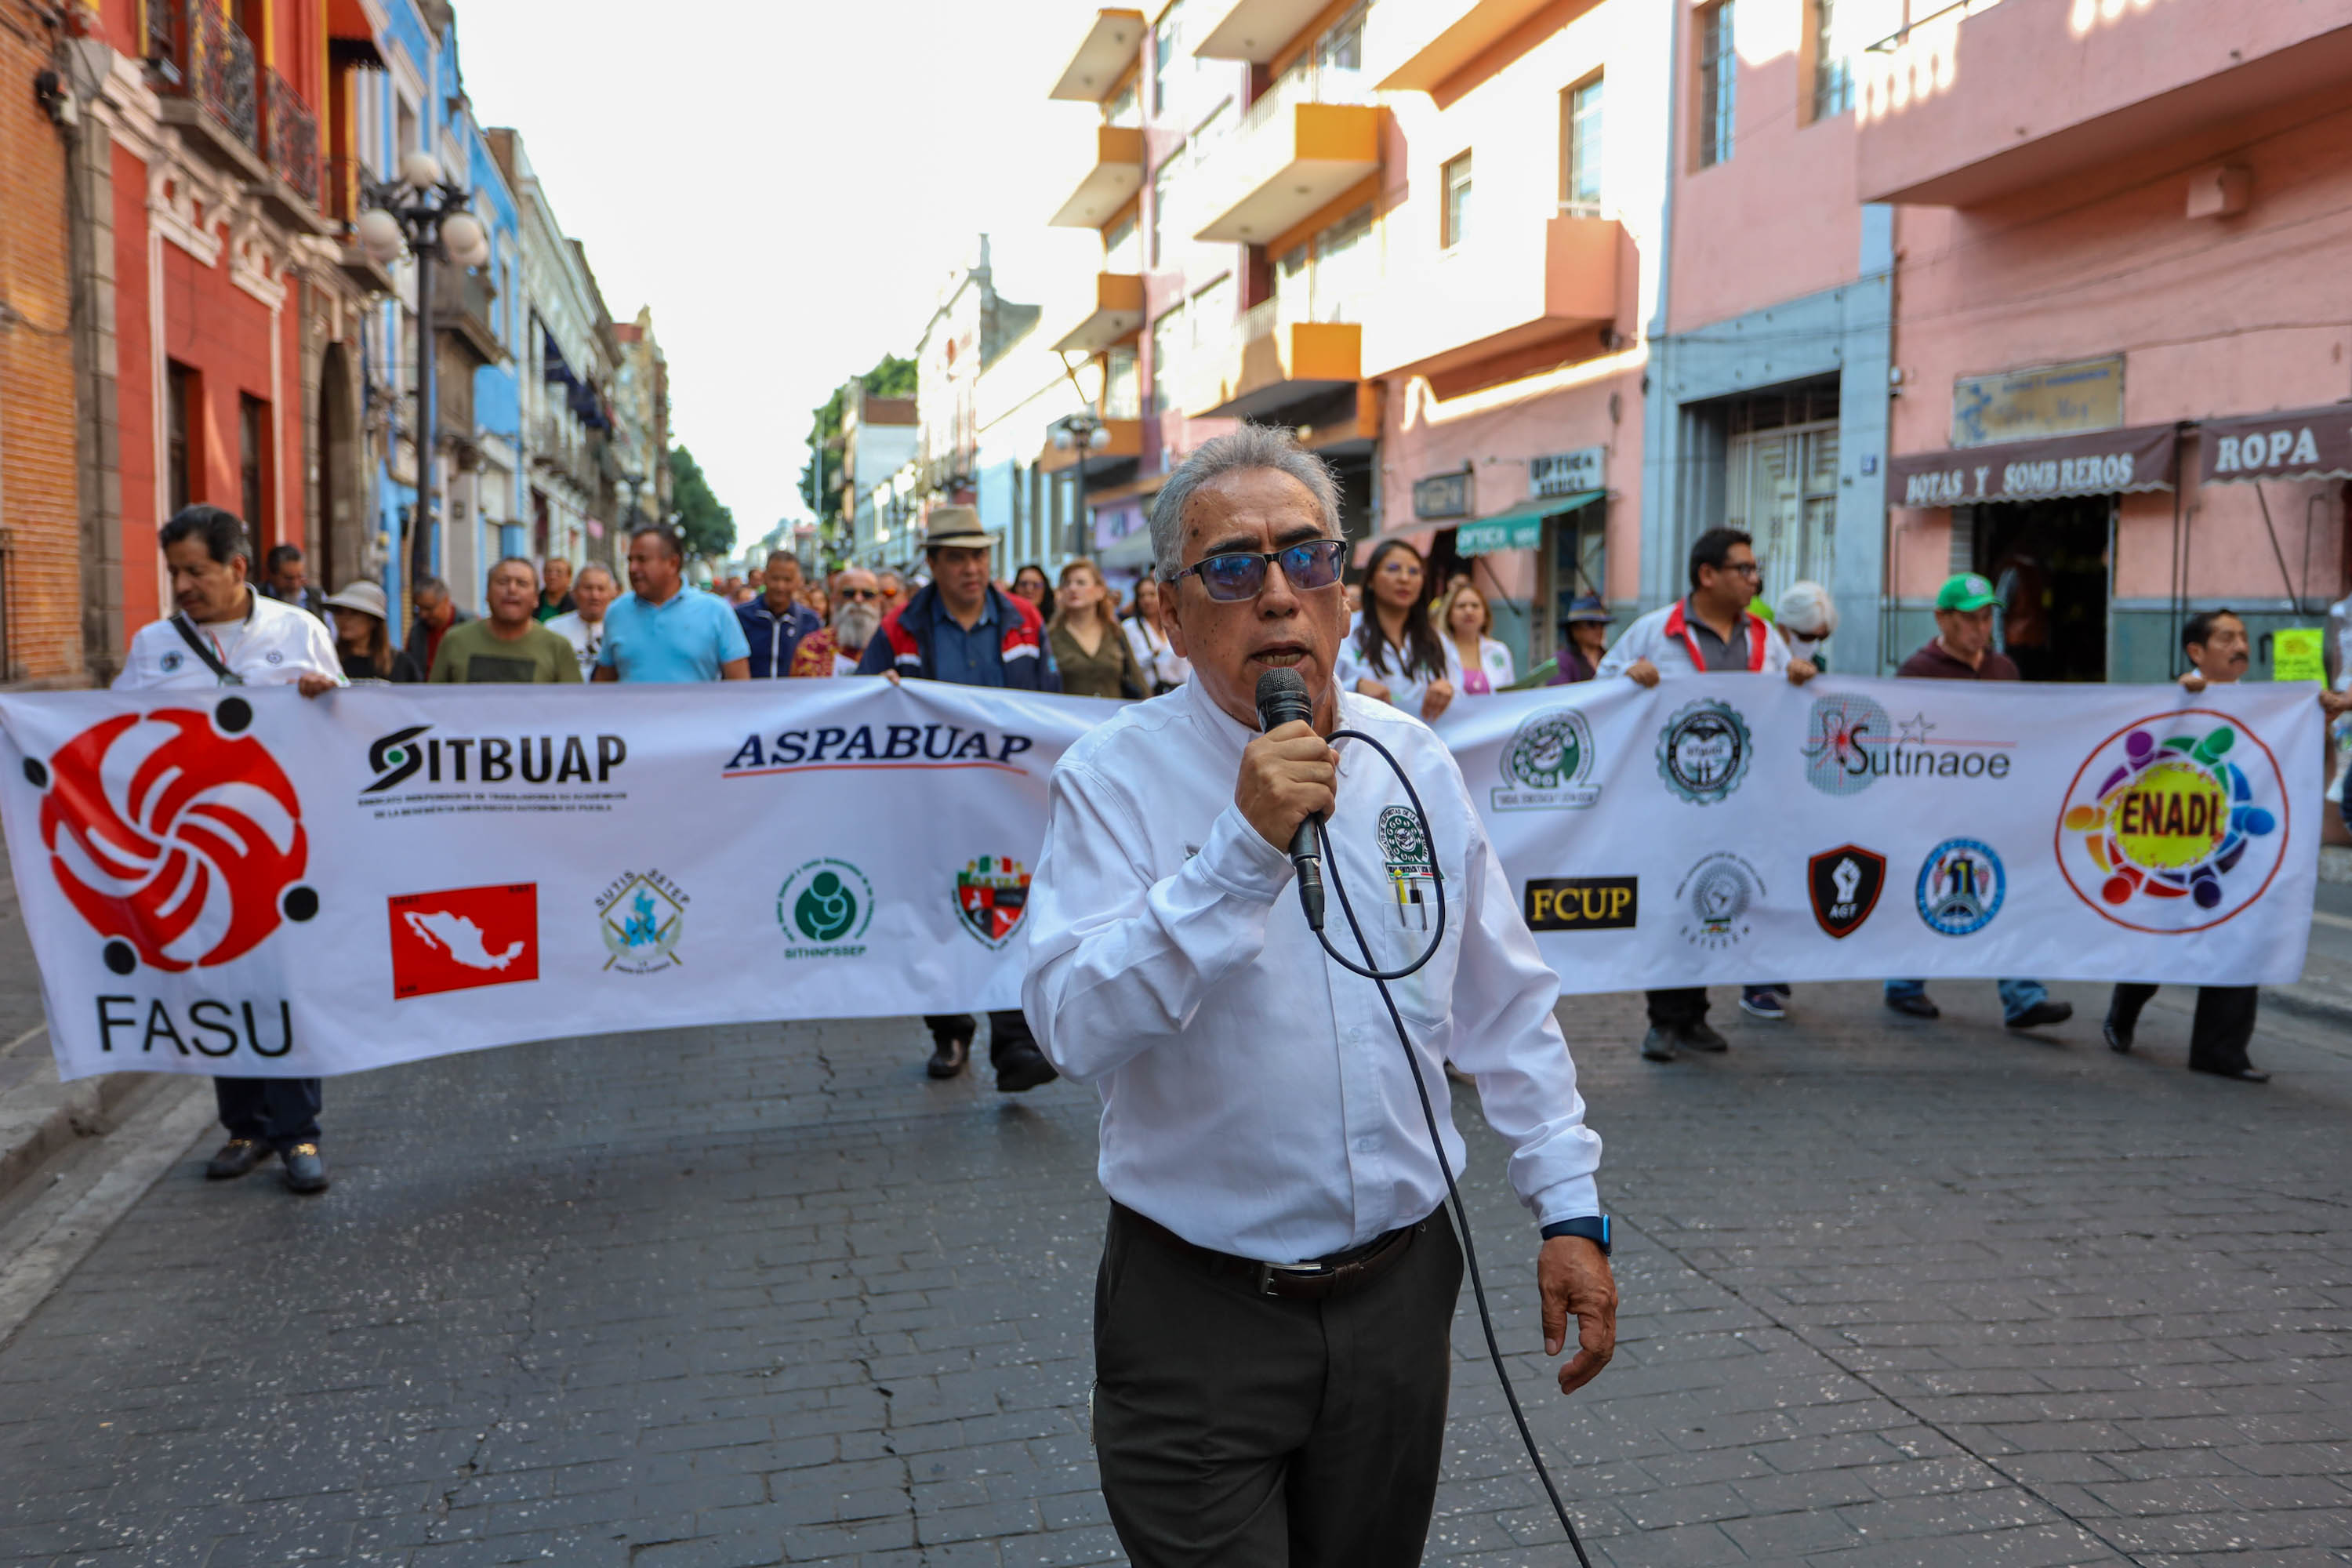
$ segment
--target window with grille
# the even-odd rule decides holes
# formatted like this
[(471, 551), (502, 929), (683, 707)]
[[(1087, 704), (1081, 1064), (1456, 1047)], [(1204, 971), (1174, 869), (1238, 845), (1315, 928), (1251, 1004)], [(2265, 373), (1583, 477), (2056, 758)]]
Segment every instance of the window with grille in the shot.
[(1730, 159), (1733, 150), (1738, 62), (1734, 45), (1733, 0), (1721, 0), (1700, 13), (1697, 92), (1697, 148), (1699, 166), (1708, 167)]
[(1444, 164), (1442, 174), (1441, 247), (1450, 249), (1461, 244), (1465, 235), (1473, 187), (1472, 155), (1466, 153)]
[(174, 361), (167, 366), (167, 493), (171, 511), (174, 513), (187, 507), (194, 500), (192, 430), (198, 384), (196, 372)]
[(1798, 580), (1828, 583), (1832, 577), (1838, 484), (1839, 429), (1834, 420), (1732, 436), (1726, 446), (1726, 524), (1750, 532), (1763, 573), (1759, 592), (1770, 601)]
[(1601, 211), (1602, 79), (1596, 77), (1561, 94), (1562, 153), (1561, 211), (1574, 216), (1599, 216)]
[(248, 395), (239, 396), (239, 462), (241, 513), (252, 539), (257, 543), (269, 534), (264, 520), (265, 489), (263, 480), (268, 405), (261, 400)]
[(1844, 0), (1811, 0), (1814, 62), (1813, 119), (1830, 119), (1849, 112), (1853, 107), (1853, 45), (1838, 24), (1852, 8)]

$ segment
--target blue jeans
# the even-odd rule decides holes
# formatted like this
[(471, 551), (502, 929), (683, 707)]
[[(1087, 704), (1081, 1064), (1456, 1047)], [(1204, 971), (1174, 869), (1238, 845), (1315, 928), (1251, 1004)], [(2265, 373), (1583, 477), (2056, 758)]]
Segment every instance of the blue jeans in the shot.
[[(2005, 1022), (2014, 1021), (2047, 999), (2046, 987), (2039, 981), (2028, 979), (2001, 979), (1996, 984), (2002, 1004)], [(1926, 982), (1921, 980), (1889, 980), (1885, 983), (1885, 994), (1889, 1000), (1926, 994)]]

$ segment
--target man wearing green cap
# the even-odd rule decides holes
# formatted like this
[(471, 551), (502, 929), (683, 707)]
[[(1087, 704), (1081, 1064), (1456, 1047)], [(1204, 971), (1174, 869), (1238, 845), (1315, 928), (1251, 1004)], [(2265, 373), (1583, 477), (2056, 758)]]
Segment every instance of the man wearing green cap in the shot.
[[(1935, 615), (1938, 635), (1901, 664), (1897, 677), (1969, 680), (2019, 680), (2019, 669), (2006, 656), (1992, 649), (1994, 607), (2000, 599), (1991, 583), (1979, 574), (1965, 573), (1949, 577), (1937, 594)], [(2015, 1030), (2063, 1024), (2072, 1016), (2071, 1004), (2050, 998), (2042, 982), (2028, 979), (2004, 979), (1998, 982), (2006, 1026)], [(1885, 982), (1885, 1002), (1889, 1008), (1910, 1016), (1931, 1019), (1940, 1016), (1922, 980), (1891, 980)]]

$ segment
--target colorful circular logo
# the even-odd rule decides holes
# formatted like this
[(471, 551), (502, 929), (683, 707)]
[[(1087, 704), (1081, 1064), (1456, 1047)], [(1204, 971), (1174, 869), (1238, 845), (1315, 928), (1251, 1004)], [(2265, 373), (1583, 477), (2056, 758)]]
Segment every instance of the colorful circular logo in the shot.
[(1529, 790), (1552, 791), (1582, 782), (1590, 770), (1591, 747), (1589, 728), (1580, 711), (1561, 708), (1535, 715), (1521, 723), (1503, 754), (1502, 770), (1507, 780)]
[(286, 920), (307, 921), (320, 907), (315, 891), (299, 884), (307, 864), (307, 842), (295, 788), (262, 742), (243, 733), (254, 718), (249, 702), (233, 696), (210, 711), (168, 709), (110, 718), (78, 734), (47, 762), (26, 761), (26, 779), (43, 791), (38, 829), (61, 891), (105, 942), (104, 961), (113, 973), (128, 974), (141, 963), (167, 973), (226, 964), (254, 950)]
[(1721, 802), (1736, 790), (1751, 764), (1752, 743), (1744, 718), (1727, 703), (1714, 700), (1699, 700), (1677, 710), (1660, 735), (1657, 752), (1659, 773), (1669, 788), (1685, 801), (1703, 805)]
[(1990, 846), (1970, 838), (1950, 838), (1937, 846), (1923, 862), (1916, 886), (1917, 910), (1924, 922), (1937, 933), (1957, 937), (1970, 935), (1990, 924), (2002, 907), (2006, 891), (2005, 868)]
[(2261, 898), (2283, 863), (2288, 837), (2286, 793), (2276, 758), (2252, 731), (2213, 710), (2189, 710), (2138, 721), (2105, 739), (2078, 770), (2062, 810), (2056, 842), (2061, 870), (2079, 898), (2109, 920), (2133, 930), (2176, 934), (2210, 929)]

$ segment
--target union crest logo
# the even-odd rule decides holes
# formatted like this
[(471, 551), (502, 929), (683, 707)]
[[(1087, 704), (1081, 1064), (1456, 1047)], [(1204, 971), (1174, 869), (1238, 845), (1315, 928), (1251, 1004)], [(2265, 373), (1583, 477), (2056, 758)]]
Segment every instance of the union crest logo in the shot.
[(1533, 714), (1519, 725), (1499, 760), (1504, 784), (1489, 792), (1492, 806), (1498, 811), (1589, 807), (1597, 802), (1601, 790), (1589, 782), (1594, 761), (1594, 746), (1585, 716), (1573, 708), (1558, 708)]
[(1003, 949), (1017, 930), (1024, 915), (1031, 875), (1019, 862), (1005, 858), (983, 856), (971, 860), (955, 877), (956, 900), (961, 926), (991, 950)]
[(2290, 836), (2285, 786), (2275, 756), (2252, 731), (2218, 710), (2192, 709), (2140, 720), (2104, 740), (2082, 765), (2067, 793), (2055, 839), (2060, 868), (2077, 895), (2108, 920), (2132, 930), (2180, 935), (2216, 927), (2263, 896), (2283, 862)]
[(1678, 710), (1659, 735), (1656, 757), (1661, 778), (1674, 794), (1690, 804), (1704, 805), (1720, 803), (1737, 789), (1750, 767), (1753, 742), (1743, 716), (1727, 702), (1699, 699)]
[(230, 696), (211, 710), (165, 709), (107, 719), (74, 737), (46, 762), (26, 760), (26, 780), (43, 792), (38, 831), (61, 892), (104, 941), (104, 962), (117, 974), (129, 974), (142, 963), (168, 973), (226, 964), (256, 949), (287, 920), (308, 921), (320, 907), (316, 892), (299, 882), (307, 865), (307, 840), (296, 790), (266, 745), (244, 732), (253, 721), (249, 701)]

